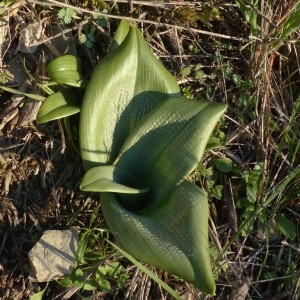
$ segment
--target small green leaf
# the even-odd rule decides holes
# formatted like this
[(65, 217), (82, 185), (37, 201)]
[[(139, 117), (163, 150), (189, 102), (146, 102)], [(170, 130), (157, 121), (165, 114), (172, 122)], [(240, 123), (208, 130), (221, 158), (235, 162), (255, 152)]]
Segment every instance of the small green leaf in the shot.
[(232, 161), (230, 159), (226, 158), (218, 158), (213, 160), (218, 170), (219, 170), (224, 173), (227, 173), (232, 171)]
[(56, 58), (50, 62), (47, 66), (47, 73), (50, 79), (55, 82), (61, 84), (66, 84), (71, 86), (78, 87), (83, 86), (82, 77), (82, 67), (81, 60), (77, 57), (73, 55), (63, 55)]
[(42, 299), (45, 292), (48, 286), (48, 282), (49, 283), (48, 281), (44, 289), (37, 293), (31, 296), (29, 296), (29, 300), (40, 300)]
[(233, 71), (230, 66), (228, 66), (224, 67), (224, 70), (223, 70), (225, 78), (228, 79), (232, 79)]
[(97, 205), (95, 209), (94, 209), (90, 218), (89, 224), (89, 228), (92, 228), (92, 226), (95, 221), (98, 217), (99, 213), (99, 204), (98, 207)]
[(223, 195), (223, 185), (215, 185), (213, 188), (212, 192), (214, 197), (219, 200), (221, 200)]
[(208, 141), (206, 146), (205, 151), (208, 151), (213, 149), (222, 147), (222, 145), (219, 138), (214, 137), (210, 137)]
[(76, 278), (80, 278), (83, 277), (83, 273), (84, 274), (82, 269), (78, 268), (77, 268), (74, 273), (74, 274)]
[(99, 277), (97, 281), (99, 288), (103, 291), (108, 293), (109, 291), (110, 293), (111, 287), (110, 282), (104, 277)]
[(83, 289), (87, 291), (89, 291), (96, 290), (98, 286), (98, 282), (94, 279), (91, 278), (91, 279), (86, 280), (83, 285)]
[(122, 265), (118, 262), (111, 262), (105, 265), (105, 269), (107, 273), (110, 277), (115, 277), (124, 269)]
[(251, 172), (247, 172), (243, 173), (243, 175), (247, 184), (247, 188), (246, 191), (248, 199), (249, 202), (254, 203), (255, 203), (257, 199), (257, 195), (260, 185), (261, 179), (263, 172), (264, 167), (263, 163), (260, 162), (256, 164)]
[(29, 298), (31, 300), (40, 300), (42, 299), (45, 292), (45, 290), (43, 290), (39, 292), (34, 294), (35, 295), (29, 296)]
[(90, 32), (88, 35), (88, 39), (90, 42), (94, 42), (95, 41), (95, 37), (93, 33)]
[[(77, 264), (81, 264), (85, 263), (84, 255), (86, 250), (88, 246), (89, 238), (89, 232), (87, 229), (80, 238), (76, 252), (76, 260)], [(83, 276), (83, 273), (81, 269), (76, 269), (75, 271), (75, 275), (76, 277), (80, 277)]]
[(91, 169), (87, 171), (82, 180), (80, 187), (80, 189), (84, 191), (95, 192), (112, 192), (133, 194), (144, 193), (148, 191), (148, 189), (141, 189), (137, 187), (138, 182), (131, 173), (127, 171), (127, 170), (117, 166), (99, 166)]
[(80, 112), (82, 97), (77, 91), (77, 94), (66, 91), (61, 91), (50, 95), (49, 97), (44, 100), (38, 112), (37, 117), (37, 121), (39, 124), (58, 119), (73, 115)]
[[(103, 27), (107, 27), (108, 23), (108, 22), (107, 18), (101, 18), (97, 20), (97, 24), (102, 27), (105, 28)], [(110, 9), (111, 8), (107, 9), (110, 10)], [(96, 18), (98, 17), (97, 15)]]
[(191, 74), (191, 68), (190, 67), (186, 67), (182, 69), (181, 73), (183, 76), (187, 76)]
[(81, 33), (79, 37), (79, 42), (83, 44), (87, 41), (87, 38), (85, 34)]
[(97, 278), (100, 277), (102, 277), (106, 275), (106, 271), (105, 267), (101, 266), (100, 265), (96, 271), (96, 274), (95, 274)]
[(27, 93), (22, 92), (16, 89), (4, 86), (0, 86), (0, 89), (2, 89), (8, 92), (18, 95), (22, 95), (29, 98), (40, 101), (44, 101), (45, 99), (45, 97), (35, 94)]
[(196, 72), (196, 77), (200, 79), (203, 79), (205, 77), (205, 73), (201, 70), (200, 70)]
[(286, 218), (281, 214), (279, 214), (275, 217), (275, 221), (278, 228), (286, 237), (293, 240), (297, 235), (297, 229), (295, 223), (290, 220)]
[(65, 15), (66, 15), (66, 11), (65, 8), (63, 8), (59, 10), (57, 15), (60, 19), (64, 19)]
[(202, 67), (202, 63), (201, 65), (200, 63), (195, 66), (195, 71), (199, 71)]
[(59, 279), (59, 284), (64, 287), (66, 288), (70, 287), (73, 283), (73, 280), (69, 277), (65, 277), (67, 278), (64, 278), (60, 280)]
[(214, 61), (217, 65), (218, 64), (222, 62), (222, 56), (219, 50), (216, 50), (214, 54)]
[[(243, 0), (235, 0), (235, 1), (237, 5), (244, 17), (247, 22), (249, 22), (251, 29), (252, 34), (254, 34), (256, 32), (257, 28), (257, 15), (256, 11), (251, 8), (251, 7), (246, 5)], [(257, 4), (257, 0), (253, 1), (253, 0), (250, 2), (254, 5)]]
[(65, 24), (67, 24), (71, 23), (73, 17), (77, 15), (77, 13), (72, 9), (68, 7), (67, 8), (63, 8), (59, 10), (58, 14), (57, 14), (60, 19), (62, 19)]
[(84, 282), (84, 281), (82, 277), (78, 278), (74, 281), (74, 283), (80, 290), (83, 286)]
[(87, 40), (85, 44), (87, 48), (90, 48), (88, 49), (92, 48), (93, 45), (91, 41), (89, 40)]
[(232, 78), (237, 87), (240, 87), (243, 82), (241, 76), (237, 74), (234, 74), (233, 73)]
[(117, 284), (119, 288), (123, 288), (123, 287), (125, 284), (127, 279), (130, 277), (129, 274), (125, 273), (122, 273), (118, 278)]

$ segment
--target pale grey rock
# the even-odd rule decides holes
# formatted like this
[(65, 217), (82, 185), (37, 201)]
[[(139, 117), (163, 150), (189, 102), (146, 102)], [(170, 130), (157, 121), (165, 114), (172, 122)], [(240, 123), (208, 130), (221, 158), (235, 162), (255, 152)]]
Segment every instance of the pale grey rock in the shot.
[(41, 282), (50, 281), (71, 274), (76, 260), (76, 251), (78, 243), (78, 232), (74, 227), (69, 230), (46, 230), (40, 239), (28, 254), (28, 256), (32, 272), (31, 276), (31, 280)]

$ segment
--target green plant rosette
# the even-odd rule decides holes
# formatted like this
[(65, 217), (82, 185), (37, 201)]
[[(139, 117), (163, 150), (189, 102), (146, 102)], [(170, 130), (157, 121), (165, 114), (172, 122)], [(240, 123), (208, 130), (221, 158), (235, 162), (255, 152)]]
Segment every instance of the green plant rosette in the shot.
[(185, 179), (196, 166), (202, 157), (213, 129), (226, 108), (224, 104), (183, 99), (180, 95), (178, 85), (175, 79), (154, 56), (138, 29), (134, 27), (129, 27), (123, 20), (117, 32), (116, 43), (110, 52), (96, 68), (88, 85), (81, 110), (80, 131), (80, 144), (82, 158), (87, 171), (81, 183), (81, 188), (86, 191), (101, 192), (101, 204), (104, 215), (110, 229), (120, 246), (130, 254), (141, 261), (162, 269), (192, 283), (206, 293), (215, 294), (215, 284), (210, 261), (208, 233), (208, 206), (207, 195), (198, 187)]

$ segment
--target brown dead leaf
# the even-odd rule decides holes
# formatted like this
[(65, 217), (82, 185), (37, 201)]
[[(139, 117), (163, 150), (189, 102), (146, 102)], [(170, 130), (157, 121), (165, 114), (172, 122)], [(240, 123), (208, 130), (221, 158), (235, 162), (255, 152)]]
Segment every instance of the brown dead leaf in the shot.
[(245, 300), (248, 294), (249, 289), (250, 285), (250, 280), (247, 276), (239, 288), (233, 289), (233, 290), (229, 299), (234, 300)]

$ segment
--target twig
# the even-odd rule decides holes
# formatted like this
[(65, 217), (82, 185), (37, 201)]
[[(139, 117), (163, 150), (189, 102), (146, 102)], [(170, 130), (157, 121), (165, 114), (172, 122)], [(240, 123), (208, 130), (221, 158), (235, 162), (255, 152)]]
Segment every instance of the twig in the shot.
[(63, 128), (60, 120), (57, 120), (57, 123), (60, 134), (61, 144), (61, 154), (64, 154), (66, 147), (66, 141)]
[(84, 20), (75, 26), (66, 29), (59, 33), (48, 38), (44, 39), (39, 42), (34, 43), (35, 46), (42, 45), (40, 44), (45, 44), (45, 43), (54, 39), (58, 37), (63, 36), (67, 33), (77, 29), (79, 27), (77, 26), (82, 26), (87, 23), (90, 22), (90, 19), (86, 20)]
[[(195, 6), (195, 2), (187, 1), (177, 2), (179, 1), (170, 1), (166, 2), (160, 1), (143, 1), (125, 0), (116, 0), (113, 2), (120, 3), (130, 3), (130, 6), (134, 4), (136, 5), (145, 6), (158, 7), (163, 8), (167, 7), (184, 6)], [(102, 0), (105, 2), (111, 2), (111, 0)]]
[(260, 17), (269, 23), (269, 24), (277, 29), (279, 29), (279, 26), (277, 25), (273, 22), (265, 15), (258, 9), (257, 8), (256, 6), (249, 1), (247, 0), (245, 0), (245, 1), (250, 8), (254, 10), (257, 15), (262, 16)]
[(8, 234), (7, 230), (4, 234), (3, 238), (2, 236), (2, 241), (0, 247), (0, 254), (1, 254), (4, 248), (5, 244)]
[(29, 206), (27, 209), (27, 212), (31, 220), (33, 221), (34, 225), (39, 232), (40, 233), (44, 232), (43, 231), (42, 227), (40, 226), (39, 221), (35, 216), (33, 212)]
[(150, 24), (158, 26), (163, 26), (171, 28), (175, 28), (179, 30), (184, 30), (196, 33), (212, 36), (219, 38), (230, 39), (240, 41), (247, 41), (247, 39), (216, 33), (198, 29), (192, 28), (185, 26), (174, 25), (155, 21), (138, 19), (137, 18), (107, 14), (99, 12), (91, 11), (87, 9), (81, 8), (68, 4), (59, 2), (55, 0), (48, 0), (47, 2), (37, 1), (34, 2), (42, 6), (52, 6), (65, 7), (70, 8), (77, 12), (95, 15), (107, 18), (118, 19), (122, 20), (123, 19), (128, 21), (135, 22)]

